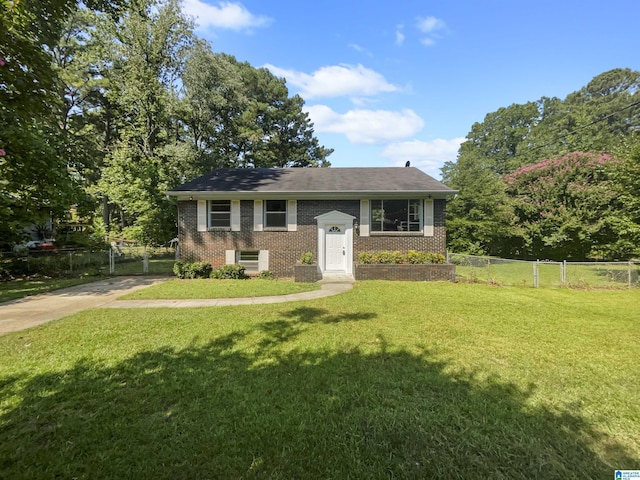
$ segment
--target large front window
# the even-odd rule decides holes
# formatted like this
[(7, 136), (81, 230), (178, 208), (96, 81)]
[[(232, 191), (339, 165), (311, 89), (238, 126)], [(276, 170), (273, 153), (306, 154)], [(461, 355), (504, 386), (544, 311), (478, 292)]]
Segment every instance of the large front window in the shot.
[(287, 227), (287, 200), (265, 200), (265, 227)]
[(416, 199), (400, 200), (392, 199), (388, 200), (371, 200), (371, 232), (387, 232), (396, 231), (419, 232), (421, 229), (421, 222), (420, 217), (421, 213), (420, 204), (420, 200)]
[(211, 200), (209, 203), (209, 228), (231, 228), (231, 200)]

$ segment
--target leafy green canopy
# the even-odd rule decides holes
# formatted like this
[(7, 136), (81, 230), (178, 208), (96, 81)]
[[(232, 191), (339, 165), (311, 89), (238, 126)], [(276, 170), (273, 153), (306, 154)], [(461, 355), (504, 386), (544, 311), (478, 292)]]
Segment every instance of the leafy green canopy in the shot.
[[(460, 190), (460, 196), (449, 205), (447, 222), (449, 247), (454, 251), (517, 257), (567, 259), (606, 258), (624, 258), (640, 255), (638, 231), (638, 200), (640, 191), (634, 181), (633, 151), (638, 142), (637, 132), (640, 125), (640, 101), (637, 94), (640, 83), (640, 73), (627, 69), (615, 69), (597, 76), (586, 86), (563, 100), (545, 97), (522, 105), (515, 104), (487, 115), (482, 123), (475, 123), (459, 151), (456, 162), (448, 162), (442, 170), (444, 181), (452, 187)], [(580, 195), (567, 195), (567, 190), (581, 184)], [(600, 154), (609, 154), (629, 161), (617, 162)], [(605, 157), (607, 168), (600, 168)], [(562, 166), (564, 174), (554, 170)]]
[(82, 214), (90, 214), (100, 205), (104, 225), (111, 231), (147, 243), (161, 243), (175, 236), (176, 208), (163, 193), (183, 182), (216, 167), (252, 167), (325, 166), (332, 151), (319, 145), (300, 96), (289, 97), (285, 82), (264, 69), (256, 69), (225, 54), (213, 53), (209, 45), (194, 36), (192, 22), (182, 13), (180, 0), (138, 0), (88, 1), (79, 6), (77, 0), (46, 0), (39, 2), (0, 0), (0, 236), (7, 244), (18, 238), (21, 227), (50, 215), (60, 219), (75, 205)]
[(524, 166), (504, 177), (514, 210), (522, 228), (522, 246), (519, 255), (528, 258), (547, 258), (577, 260), (588, 258), (625, 258), (633, 254), (635, 242), (639, 239), (640, 228), (632, 228), (631, 219), (624, 213), (617, 188), (610, 178), (620, 162), (607, 154), (572, 153), (561, 157)]
[(64, 23), (71, 14), (75, 6), (73, 2), (62, 0), (42, 2), (24, 2), (2, 0), (0, 7), (0, 243), (5, 244), (17, 238), (16, 232), (27, 221), (36, 222), (51, 211), (60, 212), (74, 200), (77, 187), (73, 162), (67, 162), (66, 153), (73, 150), (73, 144), (60, 130), (55, 114), (57, 99), (55, 93), (58, 81), (49, 52), (62, 31)]

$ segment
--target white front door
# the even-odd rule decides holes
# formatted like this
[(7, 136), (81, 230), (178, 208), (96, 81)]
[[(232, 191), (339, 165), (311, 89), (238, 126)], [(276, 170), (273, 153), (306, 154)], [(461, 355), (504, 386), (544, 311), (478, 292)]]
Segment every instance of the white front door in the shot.
[(347, 256), (346, 247), (346, 229), (344, 224), (340, 225), (333, 224), (335, 225), (327, 224), (325, 230), (326, 237), (325, 242), (326, 249), (325, 256), (326, 261), (325, 268), (326, 271), (337, 271), (342, 272), (346, 271), (346, 260)]

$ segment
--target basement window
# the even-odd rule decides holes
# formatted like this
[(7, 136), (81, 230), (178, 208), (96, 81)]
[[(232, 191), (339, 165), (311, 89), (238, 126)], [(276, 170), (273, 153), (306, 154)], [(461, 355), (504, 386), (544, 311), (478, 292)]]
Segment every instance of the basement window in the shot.
[(253, 273), (259, 273), (259, 251), (236, 251), (236, 263), (244, 266), (246, 274)]

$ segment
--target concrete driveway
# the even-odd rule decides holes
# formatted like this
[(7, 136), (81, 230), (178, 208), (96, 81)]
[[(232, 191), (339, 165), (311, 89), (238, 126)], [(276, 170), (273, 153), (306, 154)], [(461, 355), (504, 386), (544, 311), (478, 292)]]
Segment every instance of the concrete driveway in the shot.
[(277, 303), (315, 299), (340, 294), (353, 288), (354, 279), (350, 276), (327, 276), (320, 283), (320, 290), (287, 295), (238, 298), (179, 300), (126, 300), (116, 301), (118, 297), (148, 286), (169, 280), (174, 277), (145, 277), (139, 276), (117, 277), (28, 297), (0, 304), (0, 335), (29, 328), (91, 308), (184, 308)]
[(114, 301), (121, 296), (139, 289), (168, 280), (172, 277), (153, 277), (131, 276), (129, 277), (115, 277), (107, 279), (11, 301), (0, 304), (0, 335), (29, 328), (69, 315), (91, 308), (100, 307)]

